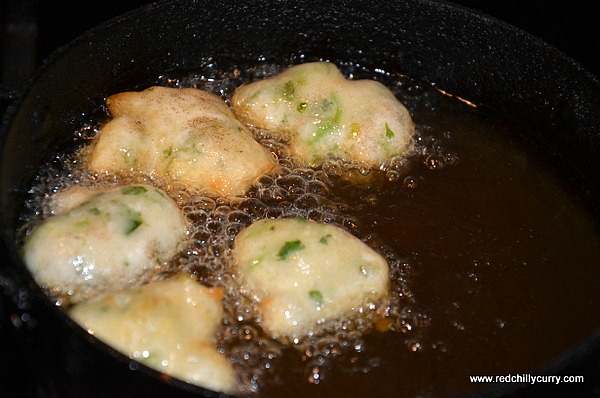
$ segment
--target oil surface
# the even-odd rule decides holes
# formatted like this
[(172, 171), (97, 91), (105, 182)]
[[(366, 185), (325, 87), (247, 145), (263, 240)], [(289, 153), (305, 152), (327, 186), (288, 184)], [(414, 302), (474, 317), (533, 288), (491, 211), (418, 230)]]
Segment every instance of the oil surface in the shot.
[[(287, 155), (285, 144), (271, 139), (262, 131), (255, 132), (260, 142), (278, 155), (282, 169), (278, 175), (264, 177), (242, 201), (230, 202), (189, 191), (171, 191), (159, 181), (151, 181), (167, 191), (182, 207), (193, 225), (188, 249), (166, 266), (161, 278), (173, 272), (193, 272), (204, 284), (224, 287), (226, 313), (218, 344), (233, 362), (239, 373), (243, 394), (260, 397), (359, 397), (444, 396), (482, 387), (469, 384), (469, 374), (504, 374), (532, 371), (571, 347), (599, 326), (600, 241), (595, 218), (586, 211), (570, 180), (574, 173), (554, 170), (542, 144), (526, 141), (528, 131), (522, 126), (492, 115), (418, 81), (380, 71), (369, 71), (352, 64), (339, 64), (348, 77), (377, 79), (391, 88), (411, 112), (419, 133), (413, 154), (391, 160), (370, 184), (352, 184), (342, 176), (367, 174), (359, 165), (344, 165), (332, 159), (320, 169), (299, 168)], [(365, 241), (388, 259), (394, 280), (390, 300), (363, 317), (330, 324), (326, 332), (288, 346), (262, 335), (252, 303), (240, 295), (230, 271), (231, 246), (238, 231), (260, 218), (296, 216), (339, 225)], [(276, 73), (280, 64), (212, 59), (200, 70), (164, 73), (156, 83), (176, 87), (196, 87), (219, 94), (227, 100), (239, 84)], [(76, 153), (58, 154), (39, 174), (24, 221), (28, 228), (48, 215), (47, 198), (67, 185), (112, 185), (141, 180), (139, 176), (103, 180), (86, 174)], [(76, 132), (77, 145), (83, 145), (96, 134), (101, 118)], [(371, 319), (384, 316), (384, 328), (371, 328)], [(69, 297), (55, 297), (67, 306)]]

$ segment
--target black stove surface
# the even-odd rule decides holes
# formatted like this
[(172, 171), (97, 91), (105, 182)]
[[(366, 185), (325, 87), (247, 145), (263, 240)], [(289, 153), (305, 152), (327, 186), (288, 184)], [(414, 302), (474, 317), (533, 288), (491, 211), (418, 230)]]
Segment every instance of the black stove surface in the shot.
[[(0, 317), (0, 360), (2, 364), (0, 376), (0, 397), (81, 397), (170, 396), (171, 390), (160, 383), (139, 386), (131, 385), (101, 386), (99, 381), (85, 371), (86, 363), (69, 362), (69, 352), (40, 352), (35, 340), (40, 338), (60, 340), (61, 336), (40, 336), (35, 324), (42, 321), (31, 316), (27, 298), (0, 271)], [(85, 31), (109, 19), (150, 2), (141, 0), (86, 0), (3, 0), (0, 4), (0, 36), (4, 49), (0, 56), (0, 116), (26, 84), (44, 59)], [(600, 29), (597, 21), (596, 0), (575, 1), (519, 0), (459, 0), (454, 2), (498, 18), (541, 38), (580, 63), (584, 68), (600, 77)], [(549, 385), (525, 389), (510, 396), (515, 397), (538, 396), (565, 396), (600, 397), (600, 350), (595, 350), (560, 374), (585, 376), (585, 383), (555, 386)], [(52, 364), (38, 361), (38, 354), (55, 355), (70, 369), (39, 370)], [(54, 386), (53, 377), (65, 377), (66, 372), (71, 375), (74, 387), (66, 392)], [(98, 368), (106, 373), (97, 376), (104, 379), (120, 377), (120, 369), (114, 370), (110, 366)], [(8, 262), (6, 251), (0, 241), (0, 267)], [(86, 359), (90, 361), (101, 361), (103, 357), (99, 356)], [(78, 351), (79, 347), (72, 346), (68, 350)]]

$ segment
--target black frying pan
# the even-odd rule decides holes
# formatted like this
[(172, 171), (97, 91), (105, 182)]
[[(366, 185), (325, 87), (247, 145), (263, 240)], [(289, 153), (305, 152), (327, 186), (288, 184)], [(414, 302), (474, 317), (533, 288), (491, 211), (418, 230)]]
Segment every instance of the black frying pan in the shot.
[[(14, 231), (27, 186), (41, 161), (68, 140), (71, 130), (110, 93), (145, 85), (167, 68), (193, 68), (203, 56), (216, 53), (233, 53), (256, 57), (260, 54), (283, 56), (300, 51), (311, 55), (334, 59), (348, 59), (426, 79), (444, 89), (482, 105), (522, 119), (534, 119), (547, 140), (582, 171), (594, 186), (600, 186), (600, 177), (595, 173), (600, 142), (600, 89), (596, 79), (556, 50), (521, 32), (492, 19), (440, 3), (411, 1), (365, 5), (359, 1), (332, 5), (321, 2), (299, 2), (277, 1), (254, 6), (240, 2), (227, 3), (182, 1), (175, 4), (145, 8), (88, 33), (55, 56), (38, 75), (24, 96), (8, 114), (2, 137), (0, 201), (3, 233), (7, 242), (10, 264), (3, 265), (4, 285), (10, 297), (32, 295), (34, 300), (21, 300), (21, 306), (34, 306), (37, 324), (27, 338), (35, 350), (25, 352), (38, 367), (34, 371), (42, 380), (40, 389), (49, 396), (100, 396), (142, 393), (153, 396), (178, 395), (185, 391), (158, 381), (155, 373), (150, 371), (134, 372), (128, 370), (129, 364), (109, 349), (80, 333), (58, 310), (50, 309), (25, 272), (12, 244)], [(584, 351), (596, 347), (595, 335), (591, 340), (563, 358), (570, 364)], [(95, 379), (95, 371), (107, 372), (110, 380), (127, 377), (128, 383), (106, 383)], [(548, 366), (548, 371), (559, 372), (564, 369), (565, 361), (558, 361)], [(85, 350), (85, 355), (73, 354)]]

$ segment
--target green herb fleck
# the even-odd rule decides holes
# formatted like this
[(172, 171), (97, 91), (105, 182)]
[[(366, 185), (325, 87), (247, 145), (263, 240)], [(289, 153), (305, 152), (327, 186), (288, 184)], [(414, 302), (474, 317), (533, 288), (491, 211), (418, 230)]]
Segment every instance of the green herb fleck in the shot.
[(337, 98), (334, 95), (332, 100), (324, 99), (321, 104), (321, 108), (324, 114), (332, 115), (330, 117), (321, 119), (321, 120), (317, 127), (317, 132), (315, 133), (311, 142), (314, 143), (318, 141), (327, 135), (331, 133), (338, 127), (341, 120), (342, 114), (342, 110), (338, 104)]
[(85, 227), (89, 225), (90, 223), (90, 221), (86, 219), (84, 220), (80, 220), (75, 222), (75, 226), (79, 228)]
[(135, 231), (142, 223), (143, 222), (139, 219), (130, 219), (128, 222), (128, 223), (125, 234), (128, 235)]
[(326, 120), (321, 123), (318, 126), (316, 134), (314, 136), (312, 141), (315, 142), (321, 139), (332, 132), (336, 125), (333, 121), (327, 120)]
[(126, 223), (124, 231), (126, 235), (128, 235), (135, 231), (143, 222), (141, 217), (141, 213), (128, 209), (127, 212), (127, 223)]
[(385, 130), (386, 128), (385, 134), (386, 138), (390, 139), (394, 137), (395, 135), (394, 133), (389, 126), (387, 122), (385, 125)]
[(308, 104), (306, 102), (302, 102), (298, 104), (297, 108), (296, 108), (298, 112), (303, 113), (306, 109)]
[(164, 150), (163, 151), (163, 156), (166, 158), (170, 157), (172, 154), (172, 148), (170, 147)]
[(101, 213), (99, 209), (95, 207), (88, 209), (88, 211), (93, 215), (100, 215), (100, 213)]
[(326, 114), (331, 116), (327, 119), (330, 120), (334, 123), (339, 123), (343, 112), (336, 94), (333, 92), (329, 99), (323, 99), (320, 103), (320, 108), (325, 116)]
[(294, 100), (295, 90), (294, 83), (291, 81), (287, 81), (284, 85), (284, 93), (283, 95), (285, 100), (291, 102)]
[(320, 238), (319, 242), (323, 244), (328, 244), (329, 239), (333, 236), (330, 234), (328, 234)]
[(334, 104), (335, 103), (331, 100), (327, 99), (323, 99), (319, 105), (324, 114), (325, 113), (329, 112)]
[(317, 290), (311, 290), (310, 292), (309, 290), (309, 295), (319, 306), (321, 305), (323, 300), (323, 296), (321, 292)]
[(289, 241), (284, 244), (278, 253), (278, 259), (283, 260), (287, 259), (288, 255), (294, 252), (299, 250), (304, 249), (304, 246), (299, 239), (294, 241)]
[(128, 186), (121, 189), (121, 193), (125, 195), (138, 195), (147, 192), (146, 188), (142, 186)]
[(334, 123), (339, 124), (339, 122), (341, 121), (342, 111), (342, 110), (339, 106), (336, 110), (333, 120)]

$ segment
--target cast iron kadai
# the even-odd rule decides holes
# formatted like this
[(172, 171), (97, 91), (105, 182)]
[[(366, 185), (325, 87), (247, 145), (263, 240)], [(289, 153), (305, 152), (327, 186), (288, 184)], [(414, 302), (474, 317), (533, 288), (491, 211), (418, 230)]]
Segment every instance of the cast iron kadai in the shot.
[[(412, 0), (369, 3), (347, 0), (342, 2), (277, 0), (251, 3), (234, 0), (228, 2), (178, 0), (150, 5), (110, 21), (84, 35), (52, 56), (37, 75), (23, 96), (7, 113), (2, 128), (2, 146), (0, 170), (0, 203), (2, 233), (10, 263), (2, 266), (2, 277), (11, 287), (10, 292), (26, 296), (26, 308), (35, 316), (37, 324), (28, 338), (30, 359), (37, 363), (35, 371), (42, 375), (41, 389), (53, 396), (127, 396), (141, 393), (147, 396), (212, 395), (207, 391), (176, 382), (164, 383), (158, 373), (132, 363), (118, 353), (89, 336), (46, 299), (22, 264), (15, 242), (15, 233), (27, 190), (40, 164), (70, 141), (71, 132), (112, 93), (147, 85), (167, 70), (192, 69), (208, 56), (232, 54), (237, 57), (285, 59), (294, 54), (303, 54), (308, 58), (346, 60), (403, 74), (432, 83), (446, 91), (518, 120), (535, 121), (541, 138), (577, 168), (596, 191), (600, 185), (600, 174), (597, 169), (600, 158), (600, 85), (597, 79), (555, 49), (521, 31), (496, 20), (450, 4), (421, 0)], [(555, 373), (598, 347), (598, 331), (591, 331), (588, 339), (574, 344), (573, 349), (532, 371)], [(486, 392), (492, 395), (508, 392), (517, 386), (504, 386)]]

